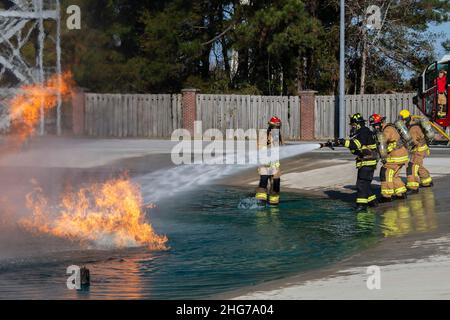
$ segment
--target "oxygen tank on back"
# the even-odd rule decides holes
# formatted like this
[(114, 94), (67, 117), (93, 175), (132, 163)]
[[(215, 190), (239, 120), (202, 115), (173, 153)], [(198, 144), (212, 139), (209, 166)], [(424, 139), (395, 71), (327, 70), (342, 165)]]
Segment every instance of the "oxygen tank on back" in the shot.
[(403, 140), (405, 146), (410, 150), (412, 150), (414, 147), (414, 143), (412, 138), (406, 125), (403, 121), (399, 120), (395, 122), (395, 127), (400, 135), (402, 140)]
[(385, 136), (382, 132), (378, 132), (376, 135), (377, 146), (378, 148), (378, 152), (381, 158), (381, 159), (385, 159), (388, 157), (388, 153), (387, 148), (388, 150), (387, 144), (387, 140)]
[(271, 147), (280, 147), (280, 143), (281, 139), (280, 129), (273, 129), (271, 132), (271, 142), (270, 140)]
[(424, 117), (421, 117), (417, 119), (421, 127), (426, 139), (428, 143), (432, 142), (435, 138), (435, 133), (429, 120)]

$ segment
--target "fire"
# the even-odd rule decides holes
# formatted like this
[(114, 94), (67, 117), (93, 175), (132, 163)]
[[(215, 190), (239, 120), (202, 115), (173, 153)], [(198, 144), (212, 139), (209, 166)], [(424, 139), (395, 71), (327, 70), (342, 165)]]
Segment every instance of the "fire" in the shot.
[(18, 129), (21, 139), (25, 139), (34, 134), (36, 125), (40, 119), (40, 111), (42, 106), (45, 112), (56, 107), (57, 103), (57, 93), (59, 92), (63, 100), (65, 100), (70, 97), (73, 80), (70, 71), (60, 75), (54, 75), (47, 81), (43, 84), (34, 84), (22, 86), (20, 89), (20, 93), (14, 97), (9, 102), (9, 113), (11, 121), (19, 125)]
[(104, 183), (95, 183), (76, 192), (68, 192), (63, 195), (59, 205), (55, 208), (50, 208), (48, 199), (44, 196), (42, 188), (35, 186), (35, 190), (27, 196), (27, 206), (33, 213), (32, 217), (20, 221), (20, 225), (29, 231), (72, 240), (87, 245), (94, 244), (98, 246), (119, 248), (130, 247), (147, 247), (151, 250), (165, 250), (168, 239), (164, 236), (157, 235), (151, 225), (146, 221), (143, 209), (143, 201), (139, 186), (131, 182), (128, 176), (108, 181)]

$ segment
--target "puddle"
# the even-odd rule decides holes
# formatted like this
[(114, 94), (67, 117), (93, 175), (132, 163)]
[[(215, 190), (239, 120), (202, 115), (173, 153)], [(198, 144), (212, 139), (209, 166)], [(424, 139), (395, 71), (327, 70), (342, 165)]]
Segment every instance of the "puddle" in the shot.
[[(373, 213), (355, 214), (351, 205), (340, 201), (303, 197), (293, 194), (283, 194), (281, 205), (277, 208), (260, 206), (248, 194), (236, 189), (209, 186), (208, 190), (200, 190), (176, 196), (161, 202), (149, 212), (155, 230), (168, 236), (170, 250), (161, 252), (147, 252), (142, 249), (132, 249), (113, 252), (103, 251), (70, 251), (47, 253), (38, 258), (0, 265), (0, 298), (31, 299), (190, 299), (206, 298), (216, 294), (263, 282), (277, 279), (330, 264), (371, 245), (383, 235), (378, 226), (381, 218)], [(80, 293), (66, 289), (66, 268), (72, 264), (79, 265), (87, 264), (91, 270), (92, 285), (89, 291)]]

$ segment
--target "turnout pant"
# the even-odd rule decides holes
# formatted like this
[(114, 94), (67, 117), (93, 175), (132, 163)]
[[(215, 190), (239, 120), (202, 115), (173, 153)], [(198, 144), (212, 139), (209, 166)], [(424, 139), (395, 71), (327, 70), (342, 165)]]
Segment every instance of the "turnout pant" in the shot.
[(427, 153), (423, 152), (414, 152), (411, 161), (408, 166), (407, 171), (407, 178), (408, 182), (406, 187), (411, 190), (418, 190), (421, 183), (423, 187), (428, 187), (432, 184), (432, 179), (428, 170), (424, 166), (424, 159)]
[[(260, 181), (259, 186), (257, 190), (256, 197), (258, 200), (267, 201), (271, 204), (275, 205), (279, 204), (280, 200), (281, 182), (279, 171), (272, 175), (260, 174)], [(272, 177), (272, 182), (271, 189), (267, 191), (269, 181)]]
[(364, 166), (358, 169), (358, 176), (356, 184), (357, 192), (357, 198), (356, 203), (362, 205), (366, 205), (376, 200), (376, 197), (373, 192), (371, 186), (376, 166)]
[(438, 106), (439, 104), (438, 113), (438, 118), (445, 118), (447, 115), (447, 96), (444, 94), (446, 93), (440, 93), (438, 96)]
[(407, 191), (407, 189), (400, 177), (400, 172), (405, 164), (390, 163), (386, 163), (382, 168), (380, 173), (381, 179), (381, 193), (384, 198), (391, 198), (395, 195), (396, 196), (400, 196), (404, 195)]

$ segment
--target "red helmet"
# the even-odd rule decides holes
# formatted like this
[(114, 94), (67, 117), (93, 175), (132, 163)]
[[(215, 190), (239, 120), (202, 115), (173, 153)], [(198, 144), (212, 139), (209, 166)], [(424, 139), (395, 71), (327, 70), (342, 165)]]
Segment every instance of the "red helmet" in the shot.
[(271, 118), (269, 122), (269, 125), (273, 126), (280, 127), (282, 123), (280, 119), (277, 117), (275, 116)]
[(370, 118), (369, 121), (371, 126), (375, 125), (380, 124), (386, 119), (377, 114), (373, 114)]

